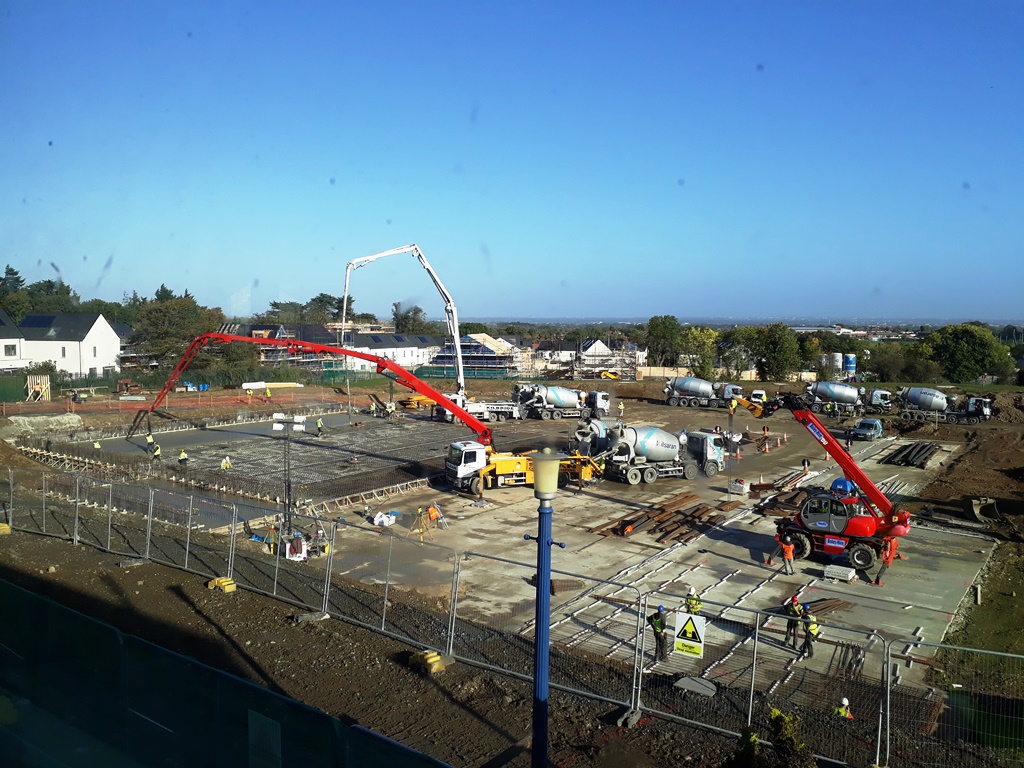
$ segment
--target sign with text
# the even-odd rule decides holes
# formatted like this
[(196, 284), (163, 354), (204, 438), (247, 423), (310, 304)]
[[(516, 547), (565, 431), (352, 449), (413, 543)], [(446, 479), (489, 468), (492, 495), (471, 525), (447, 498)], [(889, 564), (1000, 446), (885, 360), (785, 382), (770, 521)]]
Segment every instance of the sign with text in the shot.
[(703, 658), (706, 621), (704, 617), (681, 612), (676, 616), (676, 630), (674, 650), (686, 656), (697, 658)]

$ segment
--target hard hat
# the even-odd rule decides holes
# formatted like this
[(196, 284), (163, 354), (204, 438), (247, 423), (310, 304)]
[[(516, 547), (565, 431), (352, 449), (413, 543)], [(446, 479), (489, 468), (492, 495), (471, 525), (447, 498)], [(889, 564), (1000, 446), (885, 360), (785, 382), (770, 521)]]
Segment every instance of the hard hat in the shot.
[(663, 605), (659, 605), (658, 607), (658, 611), (660, 612), (664, 612), (665, 608)]
[(799, 603), (799, 599), (798, 596), (794, 595), (792, 598), (791, 602), (797, 604)]
[(697, 593), (696, 592), (695, 588), (691, 586), (689, 589), (689, 593), (690, 595), (694, 595)]
[(793, 543), (792, 542), (792, 540), (790, 536), (786, 535), (785, 537), (784, 535), (783, 542), (787, 544)]
[(850, 704), (849, 703), (848, 699), (844, 697), (841, 701), (842, 706), (847, 706)]
[(803, 608), (808, 611), (810, 610), (810, 605), (808, 604), (803, 604)]

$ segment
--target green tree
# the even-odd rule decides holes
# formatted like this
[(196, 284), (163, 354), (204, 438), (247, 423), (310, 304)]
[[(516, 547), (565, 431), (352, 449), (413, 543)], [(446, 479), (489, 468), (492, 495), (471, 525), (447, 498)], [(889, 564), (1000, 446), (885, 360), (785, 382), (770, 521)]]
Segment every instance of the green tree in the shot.
[(934, 384), (942, 381), (943, 375), (941, 366), (932, 358), (933, 352), (931, 346), (926, 342), (920, 342), (910, 345), (905, 352), (904, 377), (906, 381), (927, 384)]
[(871, 349), (870, 367), (876, 374), (879, 380), (883, 382), (897, 382), (906, 381), (903, 377), (906, 366), (906, 359), (907, 345), (899, 342), (880, 342)]
[(927, 343), (932, 352), (931, 357), (941, 368), (947, 378), (954, 383), (966, 383), (974, 381), (986, 374), (1003, 377), (1011, 376), (1014, 368), (1008, 347), (998, 341), (988, 326), (974, 323), (966, 323), (945, 326), (928, 335)]
[(758, 368), (759, 376), (762, 381), (785, 381), (798, 367), (800, 363), (799, 345), (796, 334), (785, 323), (774, 323), (757, 330), (754, 351), (758, 359)]
[(102, 314), (105, 319), (110, 323), (119, 322), (125, 322), (122, 318), (126, 316), (127, 312), (123, 306), (118, 303), (105, 301), (101, 299), (91, 299), (81, 303), (77, 310), (81, 312)]
[(43, 280), (30, 284), (25, 289), (29, 296), (32, 306), (31, 312), (55, 313), (76, 311), (80, 298), (67, 284), (60, 280)]
[(648, 352), (648, 366), (673, 366), (677, 364), (682, 350), (682, 327), (675, 316), (665, 315), (650, 318), (647, 324), (645, 336)]
[(460, 323), (460, 330), (463, 335), (474, 334), (490, 334), (489, 326), (483, 323), (475, 322), (466, 322), (464, 323)]
[(165, 302), (170, 301), (176, 298), (175, 294), (172, 290), (162, 283), (155, 293), (154, 297), (154, 301), (159, 302)]
[(404, 307), (401, 302), (395, 302), (392, 307), (393, 313), (392, 315), (396, 333), (409, 334), (432, 334), (436, 329), (434, 325), (427, 321), (424, 310), (418, 306)]
[[(340, 318), (343, 304), (343, 297), (333, 296), (325, 293), (321, 293), (308, 301), (303, 307), (303, 322), (314, 324), (324, 324)], [(354, 300), (350, 295), (347, 309), (351, 317)]]
[(26, 290), (21, 290), (5, 295), (0, 301), (0, 306), (10, 317), (16, 324), (20, 323), (24, 318), (32, 309), (32, 302)]
[(142, 309), (149, 304), (149, 299), (133, 291), (131, 295), (124, 293), (122, 300), (122, 306), (124, 310), (123, 318), (121, 321), (133, 327)]
[(714, 379), (714, 364), (718, 347), (719, 333), (714, 329), (691, 326), (684, 329), (680, 335), (681, 353), (689, 358), (689, 367), (694, 375), (700, 378), (707, 379)]
[(218, 308), (207, 308), (198, 305), (192, 297), (182, 298), (150, 303), (140, 311), (130, 342), (140, 352), (163, 366), (173, 364), (196, 336), (216, 330), (225, 320), (223, 312)]
[(0, 299), (12, 294), (21, 291), (25, 286), (25, 281), (20, 275), (19, 271), (8, 264), (5, 269), (4, 275), (0, 282)]

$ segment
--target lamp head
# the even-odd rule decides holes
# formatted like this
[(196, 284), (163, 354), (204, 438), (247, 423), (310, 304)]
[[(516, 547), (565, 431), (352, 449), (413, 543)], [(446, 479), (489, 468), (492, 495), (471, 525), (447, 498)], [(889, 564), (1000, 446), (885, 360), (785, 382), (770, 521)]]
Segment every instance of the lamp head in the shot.
[(557, 492), (560, 463), (558, 457), (548, 447), (532, 456), (534, 475), (534, 496), (540, 500), (553, 500)]

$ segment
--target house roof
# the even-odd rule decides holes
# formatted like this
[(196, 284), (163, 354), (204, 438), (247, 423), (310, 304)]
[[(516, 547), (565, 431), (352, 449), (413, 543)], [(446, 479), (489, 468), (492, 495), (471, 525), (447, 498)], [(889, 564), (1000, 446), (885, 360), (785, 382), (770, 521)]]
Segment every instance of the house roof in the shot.
[(100, 313), (32, 313), (27, 315), (18, 326), (23, 336), (27, 340), (80, 342), (84, 339), (100, 317)]
[(18, 327), (4, 310), (0, 308), (0, 338), (9, 339), (21, 338), (23, 335)]

